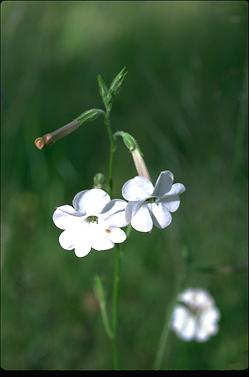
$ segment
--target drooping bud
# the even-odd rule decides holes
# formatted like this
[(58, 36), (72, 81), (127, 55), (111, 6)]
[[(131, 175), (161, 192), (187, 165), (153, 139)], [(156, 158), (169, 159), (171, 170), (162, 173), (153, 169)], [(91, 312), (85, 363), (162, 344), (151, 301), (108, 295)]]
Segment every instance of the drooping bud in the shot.
[(150, 181), (150, 176), (148, 170), (144, 161), (142, 153), (136, 140), (133, 136), (126, 132), (122, 131), (117, 131), (114, 135), (114, 137), (121, 136), (125, 145), (131, 153), (138, 175), (141, 176), (148, 178)]
[(34, 143), (37, 148), (41, 150), (60, 139), (68, 135), (79, 128), (82, 125), (91, 121), (95, 120), (99, 115), (104, 113), (103, 110), (97, 109), (92, 109), (87, 111), (86, 111), (74, 120), (64, 126), (42, 136), (35, 139)]
[(131, 152), (135, 166), (139, 176), (142, 176), (148, 178), (150, 181), (150, 176), (147, 168), (142, 155), (138, 147), (132, 151)]

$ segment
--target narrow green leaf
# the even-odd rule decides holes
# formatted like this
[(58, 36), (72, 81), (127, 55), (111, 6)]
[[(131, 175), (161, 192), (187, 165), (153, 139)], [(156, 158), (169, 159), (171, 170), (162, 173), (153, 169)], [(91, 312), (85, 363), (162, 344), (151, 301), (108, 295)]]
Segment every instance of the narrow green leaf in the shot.
[(129, 72), (125, 69), (127, 68), (125, 66), (117, 75), (113, 80), (110, 86), (109, 91), (110, 92), (112, 96), (114, 96), (118, 93), (126, 75)]
[(111, 95), (101, 75), (99, 74), (97, 77), (98, 84), (99, 88), (99, 92), (105, 106), (106, 110), (109, 110), (111, 103)]
[(99, 276), (97, 274), (94, 279), (94, 288), (95, 294), (99, 302), (100, 306), (101, 315), (104, 327), (107, 334), (109, 338), (113, 339), (113, 334), (109, 321), (106, 308), (106, 303), (104, 291), (102, 282)]

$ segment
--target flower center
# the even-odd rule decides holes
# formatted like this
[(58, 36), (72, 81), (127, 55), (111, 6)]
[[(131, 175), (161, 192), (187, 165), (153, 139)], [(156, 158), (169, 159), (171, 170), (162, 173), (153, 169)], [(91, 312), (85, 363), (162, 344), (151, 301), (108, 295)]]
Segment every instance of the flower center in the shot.
[(96, 216), (88, 216), (86, 219), (87, 222), (92, 223), (97, 223), (98, 225), (98, 217)]
[(147, 199), (146, 200), (147, 203), (152, 203), (156, 202), (157, 197), (151, 197)]

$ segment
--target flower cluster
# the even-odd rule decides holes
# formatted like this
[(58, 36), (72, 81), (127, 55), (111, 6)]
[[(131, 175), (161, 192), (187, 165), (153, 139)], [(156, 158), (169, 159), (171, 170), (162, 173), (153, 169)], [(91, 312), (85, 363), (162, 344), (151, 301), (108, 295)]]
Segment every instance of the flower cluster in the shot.
[(202, 289), (193, 289), (189, 288), (177, 297), (181, 303), (176, 305), (173, 311), (171, 322), (171, 327), (178, 337), (185, 341), (195, 340), (198, 342), (203, 342), (207, 341), (209, 337), (215, 335), (218, 331), (218, 327), (217, 322), (220, 318), (220, 314), (213, 299), (208, 292)]
[(180, 199), (179, 195), (185, 191), (185, 186), (179, 183), (173, 184), (174, 177), (170, 171), (162, 171), (159, 176), (154, 187), (148, 178), (138, 176), (129, 180), (123, 185), (122, 194), (125, 200), (116, 199), (112, 200), (108, 194), (102, 189), (96, 188), (79, 192), (73, 199), (73, 206), (65, 205), (58, 207), (53, 214), (53, 220), (56, 226), (63, 230), (59, 238), (59, 242), (62, 247), (67, 250), (75, 250), (75, 254), (80, 258), (88, 254), (92, 248), (98, 251), (112, 249), (116, 243), (123, 243), (126, 239), (126, 234), (121, 228), (130, 224), (136, 230), (142, 232), (150, 232), (154, 225), (162, 230), (170, 224), (172, 219), (171, 212), (175, 212), (178, 208), (180, 204)]

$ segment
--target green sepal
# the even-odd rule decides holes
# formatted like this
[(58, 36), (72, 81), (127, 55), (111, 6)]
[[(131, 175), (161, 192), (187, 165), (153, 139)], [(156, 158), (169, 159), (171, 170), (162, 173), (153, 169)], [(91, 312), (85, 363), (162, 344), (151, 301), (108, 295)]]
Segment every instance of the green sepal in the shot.
[(81, 126), (84, 123), (92, 121), (98, 118), (99, 116), (104, 114), (104, 111), (100, 109), (91, 109), (86, 111), (76, 118), (77, 121), (81, 123)]
[(129, 150), (130, 151), (132, 151), (139, 148), (138, 144), (136, 140), (133, 136), (126, 132), (122, 131), (118, 131), (114, 133), (114, 138), (116, 138), (116, 136), (121, 136), (125, 145)]

